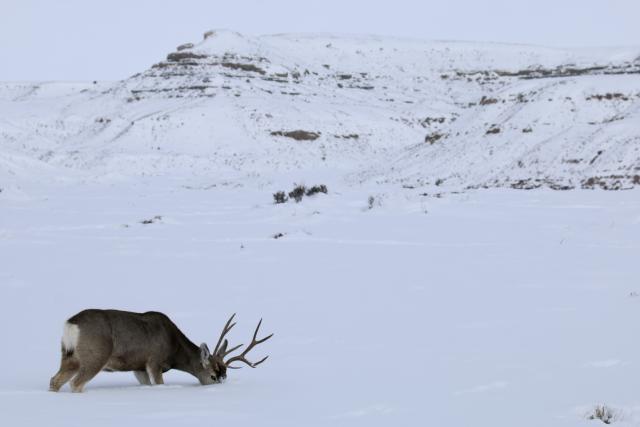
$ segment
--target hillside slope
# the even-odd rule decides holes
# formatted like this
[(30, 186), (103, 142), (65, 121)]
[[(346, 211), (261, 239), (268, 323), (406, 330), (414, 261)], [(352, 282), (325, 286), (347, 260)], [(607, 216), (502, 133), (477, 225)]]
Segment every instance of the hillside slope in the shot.
[(488, 186), (621, 189), (640, 185), (640, 49), (559, 50), (531, 46), (424, 41), (361, 36), (285, 35), (250, 37), (228, 31), (208, 32), (198, 44), (184, 44), (144, 72), (114, 83), (7, 83), (0, 85), (0, 159), (2, 179), (32, 177), (34, 169), (58, 176), (73, 172), (95, 176), (154, 174), (237, 176), (266, 176), (274, 172), (316, 170), (336, 172), (352, 183), (371, 180), (413, 186), (437, 185), (450, 189)]

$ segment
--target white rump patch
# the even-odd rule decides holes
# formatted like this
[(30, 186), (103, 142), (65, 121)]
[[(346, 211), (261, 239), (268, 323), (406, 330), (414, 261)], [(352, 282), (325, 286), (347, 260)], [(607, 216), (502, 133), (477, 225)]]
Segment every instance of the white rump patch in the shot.
[(69, 351), (73, 351), (76, 347), (78, 342), (79, 333), (79, 329), (78, 325), (72, 324), (65, 321), (63, 334), (62, 339), (62, 346), (65, 350)]

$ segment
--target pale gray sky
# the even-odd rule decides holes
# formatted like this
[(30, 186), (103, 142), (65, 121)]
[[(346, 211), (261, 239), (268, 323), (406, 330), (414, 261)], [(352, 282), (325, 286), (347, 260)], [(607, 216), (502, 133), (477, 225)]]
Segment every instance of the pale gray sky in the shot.
[(387, 1), (367, 0), (182, 0), (178, 1), (126, 0), (0, 0), (0, 80), (113, 80), (127, 77), (162, 59), (177, 45), (184, 42), (199, 40), (206, 29), (225, 28), (249, 34), (293, 32), (324, 32), (381, 34), (443, 40), (469, 40), (526, 43), (555, 46), (640, 46), (640, 0), (391, 0)]

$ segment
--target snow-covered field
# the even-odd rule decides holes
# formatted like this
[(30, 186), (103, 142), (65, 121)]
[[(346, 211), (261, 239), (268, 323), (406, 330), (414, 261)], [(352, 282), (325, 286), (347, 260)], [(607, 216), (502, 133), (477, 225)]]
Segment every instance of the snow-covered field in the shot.
[[(270, 194), (278, 188), (244, 185), (210, 187), (216, 181), (184, 182), (159, 178), (107, 185), (41, 186), (26, 200), (2, 200), (0, 235), (1, 283), (0, 320), (3, 338), (0, 408), (3, 425), (189, 425), (214, 423), (241, 425), (323, 425), (564, 426), (585, 425), (584, 414), (602, 402), (622, 411), (629, 422), (640, 422), (637, 411), (640, 350), (636, 338), (640, 321), (639, 273), (640, 199), (638, 192), (482, 190), (437, 198), (420, 196), (409, 190), (330, 187), (330, 192), (296, 204), (273, 205)], [(99, 373), (82, 395), (47, 392), (48, 380), (57, 369), (62, 321), (86, 306), (167, 312), (192, 340), (214, 342), (229, 313), (238, 312), (240, 323), (232, 333), (232, 342), (247, 341), (258, 318), (264, 317), (264, 332), (275, 332), (275, 337), (254, 352), (272, 355), (262, 367), (231, 372), (225, 384), (203, 387), (185, 373), (167, 374), (165, 386), (140, 387), (131, 373)], [(368, 210), (368, 195), (377, 193), (380, 203)], [(145, 226), (140, 221), (158, 215), (163, 219)]]
[[(617, 424), (640, 425), (640, 347), (637, 343), (640, 315), (640, 49), (561, 50), (527, 46), (308, 35), (249, 37), (221, 30), (132, 77), (119, 82), (0, 83), (0, 333), (0, 424), (10, 426), (150, 425), (325, 426), (574, 426), (601, 423), (587, 420), (597, 405), (608, 405)], [(202, 387), (188, 374), (169, 372), (164, 386), (140, 387), (131, 373), (100, 373), (81, 394), (47, 392), (49, 379), (58, 369), (62, 323), (73, 314), (89, 307), (164, 312), (195, 342), (214, 344), (227, 317), (237, 311), (239, 324), (231, 333), (232, 343), (247, 342), (258, 319), (274, 338), (256, 348), (254, 357), (270, 354), (269, 360), (255, 370), (231, 371), (225, 384)], [(328, 185), (328, 193), (275, 205), (272, 193), (291, 190), (295, 183)]]

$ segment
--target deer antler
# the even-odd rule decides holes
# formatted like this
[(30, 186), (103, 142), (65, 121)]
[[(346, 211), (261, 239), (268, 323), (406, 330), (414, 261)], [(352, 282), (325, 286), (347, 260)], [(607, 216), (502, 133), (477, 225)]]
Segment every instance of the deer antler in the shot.
[[(234, 327), (236, 323), (231, 323), (235, 317), (236, 313), (234, 313), (229, 319), (226, 323), (224, 327), (217, 343), (214, 350), (213, 354), (216, 355), (220, 349), (220, 345), (222, 342), (226, 334)], [(231, 351), (235, 350), (235, 349), (239, 348), (239, 346), (235, 346)], [(228, 352), (224, 354), (228, 354)]]
[[(224, 362), (227, 367), (233, 369), (239, 369), (240, 367), (229, 366), (230, 364), (237, 361), (242, 362), (253, 368), (264, 362), (269, 356), (267, 356), (257, 362), (252, 362), (246, 359), (246, 355), (257, 345), (264, 342), (273, 336), (273, 333), (262, 339), (257, 339), (257, 335), (262, 322), (262, 318), (258, 324), (256, 328), (251, 342), (241, 354), (234, 356), (230, 358)], [(236, 349), (240, 347), (241, 345), (233, 348), (233, 349), (226, 352), (225, 355)]]

